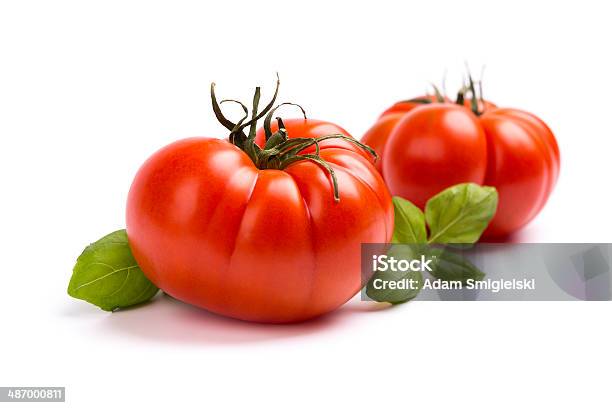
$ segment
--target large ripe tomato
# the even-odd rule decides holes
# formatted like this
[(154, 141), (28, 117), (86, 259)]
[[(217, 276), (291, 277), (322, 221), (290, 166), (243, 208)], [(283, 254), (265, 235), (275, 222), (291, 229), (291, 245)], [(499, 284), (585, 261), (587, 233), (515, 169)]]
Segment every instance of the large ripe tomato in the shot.
[(407, 108), (404, 113), (383, 114), (380, 119), (364, 136), (362, 141), (376, 150), (383, 157), (378, 165), (392, 194), (402, 196), (422, 207), (431, 196), (451, 185), (469, 181), (496, 187), (499, 193), (498, 211), (485, 232), (484, 237), (504, 237), (523, 227), (542, 209), (558, 178), (560, 161), (559, 150), (554, 135), (542, 121), (532, 114), (514, 109), (501, 109), (491, 102), (479, 100), (476, 112), (470, 112), (471, 101), (466, 99), (461, 105), (449, 103), (432, 103)]
[[(293, 156), (293, 162), (285, 167), (273, 160), (259, 162), (259, 169), (255, 164), (244, 139), (233, 142), (211, 138), (194, 138), (177, 141), (156, 152), (140, 168), (130, 189), (127, 206), (127, 231), (134, 256), (145, 274), (160, 288), (175, 298), (220, 314), (246, 320), (275, 323), (300, 321), (335, 310), (361, 289), (360, 263), (360, 244), (366, 242), (388, 242), (393, 232), (393, 210), (389, 193), (381, 177), (368, 160), (354, 150), (321, 144), (320, 157), (323, 164)], [(337, 180), (339, 199), (334, 198), (335, 193), (330, 172), (324, 164), (330, 166)], [(306, 129), (292, 136), (311, 137)], [(224, 118), (225, 126), (231, 129), (235, 125)], [(241, 133), (234, 128), (233, 135)]]

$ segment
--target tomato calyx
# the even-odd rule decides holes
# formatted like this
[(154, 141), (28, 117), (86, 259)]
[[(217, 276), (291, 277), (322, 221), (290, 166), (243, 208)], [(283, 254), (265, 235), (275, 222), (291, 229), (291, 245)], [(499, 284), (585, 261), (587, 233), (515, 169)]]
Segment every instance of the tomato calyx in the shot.
[[(435, 84), (431, 83), (434, 92), (431, 96), (428, 91), (425, 97), (418, 97), (410, 99), (397, 102), (397, 104), (402, 103), (424, 104), (439, 103), (446, 103), (447, 99), (440, 90)], [(433, 95), (433, 100), (432, 98)]]
[[(464, 83), (462, 87), (459, 89), (455, 103), (464, 107), (466, 95), (470, 98), (470, 110), (477, 116), (481, 116), (484, 112), (485, 101), (483, 96), (482, 85), (482, 80), (478, 81), (478, 91), (477, 93), (475, 82), (472, 77), (468, 69), (467, 77), (468, 77), (467, 83)], [(480, 111), (479, 104), (479, 100), (481, 103), (483, 108)]]
[(430, 84), (433, 90), (433, 94), (428, 92), (424, 97), (419, 97), (406, 100), (401, 100), (395, 105), (404, 103), (413, 104), (420, 104), (453, 103), (462, 106), (466, 106), (466, 100), (469, 101), (469, 109), (477, 116), (484, 114), (487, 104), (483, 97), (482, 78), (476, 81), (473, 78), (467, 66), (467, 79), (464, 78), (463, 84), (457, 93), (455, 101), (448, 97), (445, 90), (444, 81), (441, 89), (433, 83)]
[(442, 103), (446, 102), (446, 98), (445, 97), (440, 90), (436, 85), (432, 83), (431, 85), (434, 91), (434, 95), (437, 103)]
[(423, 104), (427, 104), (434, 103), (430, 100), (425, 98), (412, 98), (414, 99), (404, 100), (403, 100), (397, 103), (410, 103)]
[[(276, 88), (272, 98), (262, 110), (258, 111), (261, 94), (261, 88), (256, 86), (249, 121), (249, 110), (246, 105), (239, 101), (232, 99), (226, 99), (218, 101), (215, 92), (215, 82), (211, 83), (211, 97), (213, 110), (217, 119), (230, 133), (228, 138), (230, 142), (245, 152), (259, 169), (275, 169), (282, 170), (293, 164), (302, 161), (309, 161), (315, 163), (329, 173), (333, 187), (334, 199), (337, 203), (340, 199), (338, 182), (334, 169), (325, 159), (320, 156), (320, 142), (331, 139), (342, 139), (356, 145), (378, 159), (376, 152), (368, 146), (344, 134), (332, 134), (314, 138), (289, 138), (286, 128), (280, 116), (275, 118), (278, 124), (278, 131), (273, 133), (271, 129), (271, 122), (277, 109), (286, 105), (299, 107), (306, 121), (307, 117), (305, 110), (298, 104), (286, 102), (275, 105), (280, 83), (277, 73)], [(229, 102), (239, 104), (245, 115), (235, 124), (222, 113), (221, 105)], [(257, 122), (264, 117), (265, 146), (261, 147), (255, 142), (257, 126)], [(315, 145), (315, 154), (303, 153), (304, 150)], [(243, 131), (249, 126), (248, 135)]]

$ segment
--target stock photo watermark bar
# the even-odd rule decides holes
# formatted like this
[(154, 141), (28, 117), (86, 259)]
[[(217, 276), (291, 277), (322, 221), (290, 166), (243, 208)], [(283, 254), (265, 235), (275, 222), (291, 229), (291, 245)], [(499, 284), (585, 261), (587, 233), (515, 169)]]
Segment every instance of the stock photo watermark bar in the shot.
[(434, 245), (418, 244), (363, 244), (361, 264), (363, 288), (360, 299), (399, 303), (412, 300), (518, 301), (522, 300), (541, 301), (607, 301), (612, 299), (611, 273), (612, 243), (521, 243), (514, 244), (481, 243), (477, 244)]

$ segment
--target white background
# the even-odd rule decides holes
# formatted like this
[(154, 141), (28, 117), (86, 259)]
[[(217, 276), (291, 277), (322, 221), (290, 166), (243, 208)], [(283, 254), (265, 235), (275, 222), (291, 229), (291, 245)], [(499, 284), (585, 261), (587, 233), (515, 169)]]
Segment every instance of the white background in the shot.
[(69, 406), (400, 406), (609, 406), (609, 368), (612, 364), (610, 320), (611, 303), (462, 303), (418, 302), (380, 311), (356, 300), (323, 319), (296, 326), (254, 325), (221, 318), (163, 297), (139, 309), (109, 314), (65, 295), (74, 261), (86, 244), (124, 225), (125, 198), (134, 173), (149, 154), (173, 140), (193, 135), (226, 136), (210, 112), (209, 81), (216, 80), (220, 96), (249, 100), (254, 85), (263, 85), (267, 96), (273, 89), (275, 70), (281, 74), (281, 99), (303, 103), (312, 117), (338, 122), (358, 138), (389, 103), (423, 93), (430, 81), (439, 82), (448, 68), (448, 89), (456, 87), (467, 60), (476, 74), (486, 64), (485, 93), (500, 105), (524, 108), (541, 116), (557, 134), (562, 154), (561, 179), (546, 208), (517, 241), (603, 242), (612, 240), (609, 212), (612, 136), (610, 129), (610, 13), (604, 2), (478, 2), (412, 2), (227, 1), (217, 2), (165, 2), (3, 1), (0, 6), (0, 245), (2, 252), (0, 310), (0, 386), (66, 386)]

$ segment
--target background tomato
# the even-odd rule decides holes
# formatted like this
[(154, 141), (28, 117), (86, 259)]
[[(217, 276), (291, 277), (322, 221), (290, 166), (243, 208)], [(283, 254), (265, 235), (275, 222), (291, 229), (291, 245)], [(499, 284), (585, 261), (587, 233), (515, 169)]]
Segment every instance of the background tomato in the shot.
[[(223, 315), (260, 322), (290, 322), (304, 320), (333, 310), (351, 298), (361, 288), (360, 265), (360, 245), (364, 242), (387, 242), (393, 233), (393, 211), (389, 193), (381, 177), (368, 160), (350, 149), (331, 145), (321, 146), (320, 156), (334, 169), (338, 181), (340, 200), (335, 202), (330, 175), (318, 164), (308, 161), (299, 161), (283, 169), (259, 169), (244, 151), (227, 141), (207, 138), (191, 138), (172, 143), (152, 155), (139, 170), (130, 189), (127, 206), (127, 231), (134, 256), (144, 272), (156, 285), (173, 297)], [(305, 130), (292, 136), (309, 137)]]
[[(361, 140), (376, 150), (382, 158), (377, 164), (377, 169), (382, 172), (392, 194), (402, 196), (422, 207), (431, 196), (452, 184), (469, 181), (497, 187), (499, 194), (498, 212), (484, 234), (484, 238), (498, 238), (507, 236), (525, 225), (538, 214), (546, 202), (558, 178), (560, 163), (559, 149), (554, 135), (543, 121), (529, 113), (514, 109), (499, 109), (492, 102), (478, 98), (478, 115), (465, 109), (461, 115), (454, 104), (434, 102), (419, 106), (413, 103), (400, 102), (387, 109)], [(470, 98), (461, 103), (467, 108), (472, 108)]]

